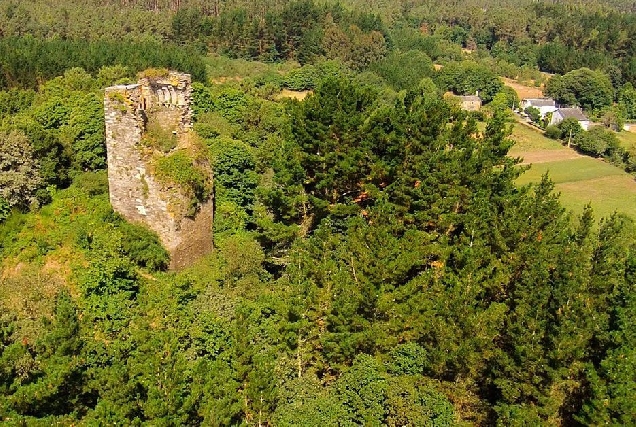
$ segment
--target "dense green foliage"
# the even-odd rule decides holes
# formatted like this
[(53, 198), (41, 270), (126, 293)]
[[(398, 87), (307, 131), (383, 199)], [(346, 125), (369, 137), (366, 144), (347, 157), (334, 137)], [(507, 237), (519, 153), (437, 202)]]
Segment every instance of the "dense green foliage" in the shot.
[(570, 72), (561, 77), (556, 75), (547, 82), (545, 94), (552, 97), (560, 104), (565, 105), (579, 106), (586, 110), (598, 110), (612, 104), (614, 97), (614, 90), (611, 82), (608, 76), (601, 72), (596, 72), (586, 68), (582, 68)]
[[(390, 425), (521, 424), (633, 422), (628, 399), (635, 386), (630, 373), (634, 226), (630, 219), (614, 216), (595, 226), (589, 209), (575, 222), (562, 210), (548, 180), (535, 187), (517, 187), (513, 181), (524, 170), (505, 155), (510, 147), (503, 110), (496, 108), (482, 135), (472, 117), (442, 101), (437, 92), (419, 89), (390, 100), (348, 78), (328, 78), (303, 102), (276, 103), (257, 96), (259, 88), (241, 83), (199, 88), (197, 121), (216, 172), (216, 252), (191, 269), (178, 273), (160, 273), (168, 259), (153, 235), (114, 216), (108, 205), (103, 172), (79, 174), (69, 189), (53, 192), (53, 201), (37, 214), (13, 214), (1, 227), (0, 254), (6, 264), (52, 265), (64, 255), (72, 289), (60, 282), (55, 300), (41, 310), (45, 322), (22, 315), (23, 308), (4, 298), (0, 340), (0, 414), (6, 420), (25, 423), (74, 423), (268, 425)], [(6, 289), (24, 289), (39, 280), (28, 271), (2, 279)], [(166, 159), (178, 178), (190, 170), (176, 160), (177, 151)], [(37, 298), (38, 286), (31, 286), (24, 298)], [(237, 99), (237, 85), (246, 89)]]
[(633, 40), (636, 30), (636, 19), (627, 5), (618, 1), (610, 7), (593, 1), (553, 3), (524, 0), (520, 2), (464, 1), (454, 3), (415, 1), (393, 4), (389, 2), (363, 3), (358, 0), (346, 0), (343, 4), (336, 2), (320, 4), (308, 0), (289, 2), (204, 2), (200, 0), (158, 1), (85, 1), (82, 5), (66, 0), (58, 0), (44, 4), (35, 0), (18, 3), (11, 0), (3, 0), (0, 4), (0, 29), (2, 33), (3, 85), (22, 84), (34, 85), (34, 73), (44, 77), (59, 76), (67, 66), (80, 66), (92, 73), (102, 65), (123, 64), (136, 71), (154, 65), (188, 70), (202, 80), (204, 71), (193, 52), (212, 51), (236, 57), (273, 61), (291, 59), (306, 63), (322, 58), (337, 59), (354, 69), (362, 69), (382, 58), (396, 46), (400, 51), (419, 50), (436, 61), (462, 60), (462, 47), (491, 56), (501, 72), (509, 77), (529, 75), (538, 68), (547, 72), (563, 74), (582, 67), (601, 70), (608, 74), (617, 89), (626, 82), (636, 83)]
[[(520, 2), (404, 2), (338, 5), (303, 2), (87, 1), (81, 7), (65, 2), (0, 2), (0, 304), (0, 421), (9, 425), (349, 425), (634, 425), (636, 224), (617, 214), (596, 223), (590, 208), (576, 219), (563, 210), (548, 178), (531, 187), (514, 183), (525, 169), (508, 154), (510, 107), (519, 103), (496, 75), (535, 79), (539, 69), (565, 74), (549, 80), (546, 90), (563, 102), (581, 105), (615, 127), (617, 115), (633, 119), (636, 108), (631, 36), (636, 33), (633, 15), (591, 4), (573, 5)], [(135, 72), (150, 65), (192, 72), (196, 140), (186, 152), (167, 140), (153, 170), (166, 184), (184, 187), (195, 202), (214, 191), (214, 252), (183, 272), (164, 272), (170, 259), (154, 234), (117, 216), (108, 203), (101, 88), (134, 79)], [(582, 151), (632, 169), (635, 163), (610, 130), (598, 127), (584, 133), (576, 121), (565, 121), (547, 132)], [(266, 61), (297, 60), (287, 68), (272, 67), (243, 79), (207, 81), (203, 51)], [(461, 95), (479, 92), (488, 105), (484, 113), (470, 115), (441, 98), (447, 89)], [(304, 101), (278, 99), (281, 88), (312, 91)], [(192, 156), (213, 167), (215, 183), (208, 182)]]
[[(633, 81), (633, 47), (631, 41), (636, 31), (631, 5), (624, 2), (533, 2), (529, 0), (496, 2), (467, 0), (451, 3), (416, 0), (404, 3), (345, 1), (318, 5), (308, 1), (296, 2), (247, 2), (243, 1), (205, 2), (198, 0), (160, 1), (86, 1), (81, 3), (58, 0), (44, 4), (35, 0), (17, 3), (10, 0), (0, 2), (0, 26), (4, 37), (18, 37), (28, 34), (41, 38), (68, 40), (97, 39), (169, 41), (194, 46), (200, 49), (211, 48), (237, 56), (265, 59), (299, 59), (304, 62), (316, 54), (335, 55), (347, 62), (351, 60), (362, 64), (380, 50), (382, 38), (405, 50), (421, 49), (430, 56), (449, 56), (448, 42), (471, 49), (476, 47), (489, 49), (495, 57), (520, 66), (540, 67), (545, 71), (563, 73), (582, 67), (607, 69), (618, 80)], [(401, 40), (410, 30), (420, 29), (428, 40)], [(399, 29), (388, 39), (387, 25)]]
[(39, 82), (58, 76), (73, 67), (80, 67), (91, 73), (96, 73), (104, 66), (126, 65), (133, 73), (151, 67), (162, 67), (180, 70), (191, 73), (195, 80), (205, 80), (205, 69), (195, 50), (171, 44), (166, 44), (153, 41), (117, 41), (81, 39), (73, 40), (42, 40), (27, 36), (22, 37), (0, 38), (0, 89), (15, 87), (35, 88)]
[(441, 86), (447, 88), (457, 94), (462, 95), (473, 95), (477, 94), (486, 102), (491, 101), (497, 93), (501, 90), (503, 86), (497, 75), (491, 70), (484, 66), (471, 62), (463, 62), (459, 63), (452, 63), (446, 66), (440, 71), (438, 79)]
[(41, 180), (39, 173), (39, 168), (33, 157), (32, 148), (24, 134), (16, 132), (10, 133), (0, 133), (0, 198), (8, 207), (17, 206), (27, 206), (34, 200), (33, 196)]

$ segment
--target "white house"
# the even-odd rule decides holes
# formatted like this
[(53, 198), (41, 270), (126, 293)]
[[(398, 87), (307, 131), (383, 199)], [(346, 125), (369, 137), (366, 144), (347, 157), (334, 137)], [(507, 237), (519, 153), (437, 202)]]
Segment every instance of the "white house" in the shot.
[(564, 120), (568, 118), (575, 118), (579, 123), (582, 129), (588, 130), (590, 122), (589, 118), (583, 113), (581, 109), (577, 108), (560, 108), (553, 112), (549, 125), (556, 125)]
[(550, 98), (528, 98), (522, 100), (520, 105), (522, 110), (524, 110), (529, 107), (536, 108), (540, 113), (541, 118), (544, 118), (548, 113), (552, 113), (557, 110), (556, 104), (554, 99)]

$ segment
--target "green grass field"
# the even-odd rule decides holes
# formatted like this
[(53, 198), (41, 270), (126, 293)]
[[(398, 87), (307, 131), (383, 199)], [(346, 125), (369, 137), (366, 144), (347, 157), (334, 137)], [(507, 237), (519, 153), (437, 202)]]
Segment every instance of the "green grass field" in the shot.
[(617, 132), (616, 135), (620, 142), (622, 147), (628, 150), (632, 150), (636, 149), (636, 132), (621, 131), (623, 132)]
[(515, 147), (510, 151), (513, 153), (518, 152), (524, 152), (538, 150), (562, 150), (564, 147), (557, 141), (547, 138), (539, 131), (527, 125), (519, 123), (515, 123), (513, 127), (513, 134), (512, 136), (516, 143)]
[(241, 80), (247, 78), (255, 78), (275, 74), (286, 74), (291, 70), (301, 66), (296, 62), (290, 61), (274, 64), (255, 61), (249, 61), (242, 59), (231, 59), (223, 56), (209, 55), (204, 60), (207, 70), (208, 76), (212, 82), (218, 83), (230, 80)]
[(512, 156), (525, 158), (525, 162), (533, 165), (517, 181), (522, 185), (539, 181), (546, 172), (555, 184), (555, 190), (561, 194), (560, 198), (564, 206), (578, 214), (587, 203), (591, 204), (597, 218), (606, 217), (616, 211), (636, 218), (636, 182), (633, 176), (614, 166), (599, 159), (577, 155), (574, 151), (563, 146), (558, 142), (544, 137), (541, 133), (521, 124), (514, 124), (513, 137), (517, 143), (510, 152)]
[(551, 162), (546, 162), (532, 165), (532, 168), (519, 178), (520, 183), (536, 182), (540, 180), (543, 174), (548, 173), (552, 181), (556, 184), (582, 182), (593, 181), (602, 178), (613, 176), (617, 176), (622, 177), (626, 174), (620, 169), (608, 163), (589, 157), (583, 157), (575, 159), (561, 160)]

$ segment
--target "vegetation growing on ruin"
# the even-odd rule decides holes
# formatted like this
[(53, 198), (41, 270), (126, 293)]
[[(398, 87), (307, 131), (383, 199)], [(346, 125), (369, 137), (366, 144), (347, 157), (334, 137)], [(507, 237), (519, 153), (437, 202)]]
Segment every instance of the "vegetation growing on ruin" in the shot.
[(114, 102), (114, 106), (115, 110), (119, 111), (120, 113), (125, 114), (129, 111), (130, 107), (130, 101), (126, 98), (124, 94), (119, 92), (112, 91), (106, 94), (106, 95), (110, 100)]
[(151, 112), (148, 112), (146, 125), (142, 137), (142, 142), (147, 146), (157, 150), (163, 153), (169, 153), (177, 147), (178, 141), (177, 131), (178, 127), (177, 123), (164, 123), (155, 115)]
[(155, 68), (151, 67), (143, 70), (137, 73), (138, 78), (144, 78), (153, 79), (167, 77), (169, 74), (169, 70), (166, 68)]
[(163, 156), (156, 157), (154, 167), (157, 178), (166, 183), (171, 184), (175, 184), (190, 200), (189, 204), (186, 208), (186, 215), (191, 216), (195, 214), (198, 205), (202, 202), (206, 201), (210, 195), (212, 183), (210, 181), (209, 172), (202, 167), (196, 165), (191, 155), (187, 150), (182, 149)]

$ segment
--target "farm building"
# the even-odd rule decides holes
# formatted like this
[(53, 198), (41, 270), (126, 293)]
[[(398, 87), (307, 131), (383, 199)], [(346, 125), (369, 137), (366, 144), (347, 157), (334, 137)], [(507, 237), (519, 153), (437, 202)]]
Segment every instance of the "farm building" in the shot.
[(590, 125), (590, 121), (588, 117), (583, 113), (581, 109), (577, 108), (560, 108), (555, 110), (550, 121), (550, 125), (556, 125), (564, 120), (568, 118), (575, 118), (579, 123), (582, 129), (587, 130)]
[(476, 95), (469, 95), (465, 96), (459, 96), (460, 106), (462, 110), (469, 111), (479, 111), (482, 105), (482, 101), (480, 97)]
[(548, 113), (552, 113), (557, 110), (556, 103), (554, 99), (550, 98), (528, 98), (522, 100), (520, 105), (522, 110), (526, 111), (526, 108), (532, 107), (538, 109), (541, 117), (544, 118)]

